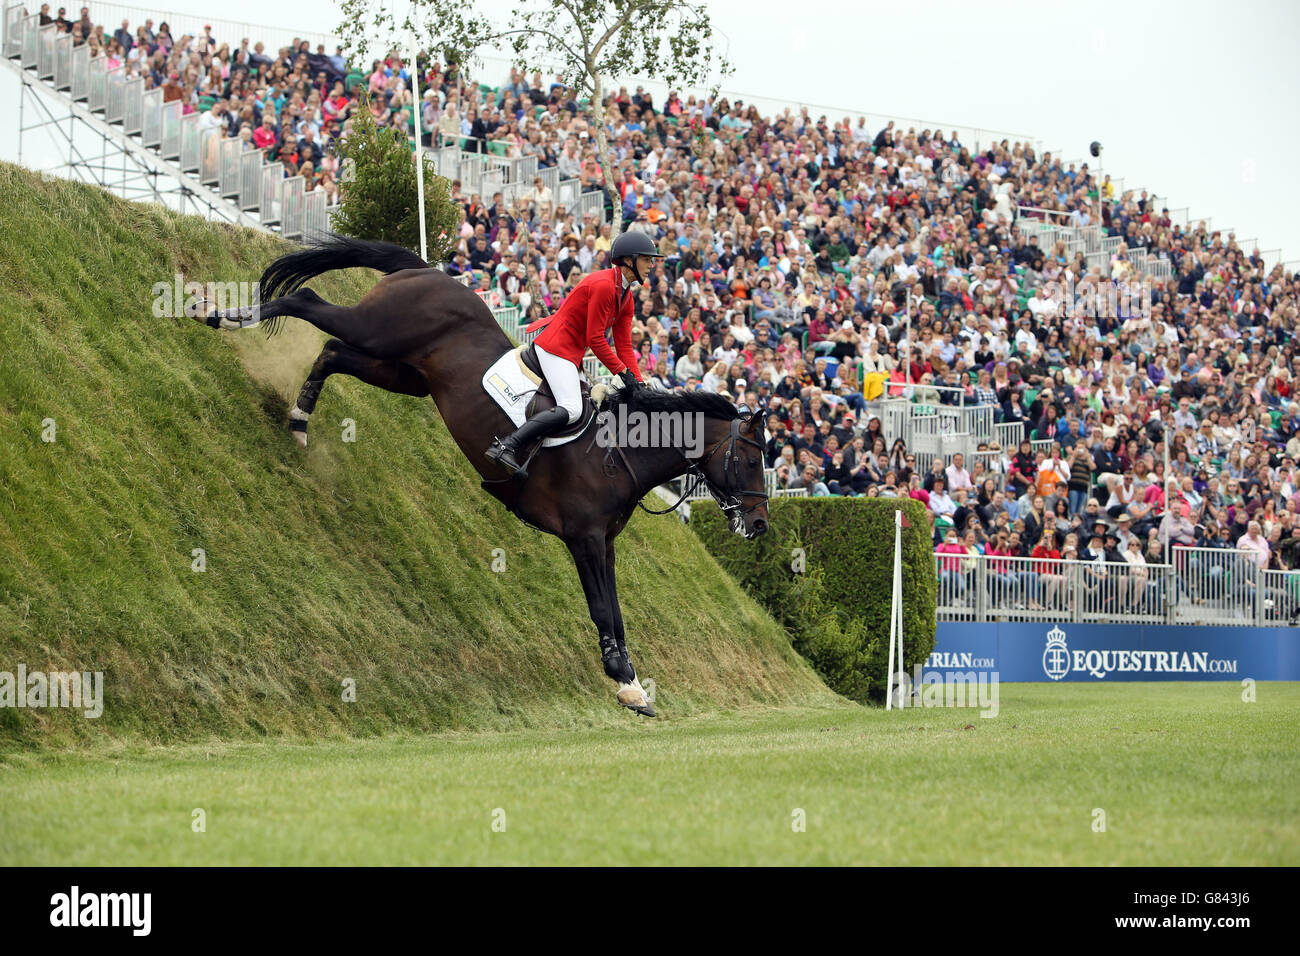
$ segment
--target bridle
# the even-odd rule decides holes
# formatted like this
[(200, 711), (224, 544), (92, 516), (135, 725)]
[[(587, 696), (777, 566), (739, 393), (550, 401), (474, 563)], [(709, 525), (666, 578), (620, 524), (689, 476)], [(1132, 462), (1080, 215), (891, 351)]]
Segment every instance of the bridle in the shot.
[[(739, 490), (741, 457), (737, 450), (738, 444), (747, 444), (758, 450), (761, 455), (765, 453), (763, 445), (739, 433), (742, 426), (760, 411), (731, 420), (729, 436), (720, 440), (702, 459), (693, 461), (688, 458), (686, 473), (690, 480), (677, 502), (665, 510), (657, 511), (647, 508), (643, 502), (638, 502), (639, 506), (650, 515), (662, 515), (674, 511), (703, 484), (733, 526), (738, 527), (747, 515), (767, 504), (770, 496), (765, 492)], [(720, 450), (725, 448), (723, 463), (724, 484), (720, 489), (708, 478), (705, 468)], [(743, 497), (758, 499), (746, 508)]]

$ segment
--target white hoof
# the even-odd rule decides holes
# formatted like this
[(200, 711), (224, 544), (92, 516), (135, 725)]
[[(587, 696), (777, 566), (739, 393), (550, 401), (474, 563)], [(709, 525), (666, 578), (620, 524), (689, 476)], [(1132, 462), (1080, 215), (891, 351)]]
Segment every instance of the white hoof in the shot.
[(616, 696), (619, 703), (623, 706), (648, 716), (655, 716), (655, 710), (646, 692), (640, 683), (639, 679), (634, 679), (633, 683), (620, 683)]
[[(291, 421), (306, 423), (309, 419), (310, 415), (296, 405), (290, 410), (289, 417)], [(307, 434), (304, 426), (303, 430), (292, 429), (292, 434), (299, 445), (304, 448), (307, 447)]]
[(616, 695), (620, 704), (630, 707), (649, 706), (649, 701), (644, 691), (638, 686), (630, 684), (620, 684)]

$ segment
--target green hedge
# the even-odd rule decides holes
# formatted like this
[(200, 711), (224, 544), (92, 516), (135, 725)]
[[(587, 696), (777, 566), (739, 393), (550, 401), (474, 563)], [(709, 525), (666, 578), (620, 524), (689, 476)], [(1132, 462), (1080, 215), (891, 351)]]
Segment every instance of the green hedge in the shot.
[[(733, 533), (714, 501), (695, 502), (691, 509), (691, 526), (720, 564), (786, 628), (797, 651), (806, 657), (832, 689), (851, 699), (883, 701), (886, 688), (895, 511), (902, 507), (911, 526), (903, 529), (904, 644), (907, 669), (929, 657), (935, 641), (936, 583), (928, 518), (922, 503), (908, 499), (819, 497), (773, 499), (768, 533), (750, 542)], [(797, 549), (803, 550), (805, 568), (795, 571)]]

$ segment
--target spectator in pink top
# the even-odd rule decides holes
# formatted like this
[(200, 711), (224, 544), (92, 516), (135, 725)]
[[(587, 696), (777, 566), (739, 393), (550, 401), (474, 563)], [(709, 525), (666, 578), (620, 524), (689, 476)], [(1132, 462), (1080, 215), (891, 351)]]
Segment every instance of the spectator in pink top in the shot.
[(1260, 523), (1253, 520), (1248, 523), (1247, 533), (1237, 540), (1237, 548), (1249, 552), (1248, 557), (1261, 569), (1266, 568), (1269, 560), (1270, 548), (1268, 540), (1262, 535)]
[(936, 554), (953, 555), (953, 557), (940, 559), (940, 589), (941, 599), (950, 602), (959, 600), (964, 596), (966, 584), (964, 575), (961, 570), (961, 558), (968, 555), (967, 548), (958, 542), (957, 532), (949, 527), (943, 542), (936, 549)]

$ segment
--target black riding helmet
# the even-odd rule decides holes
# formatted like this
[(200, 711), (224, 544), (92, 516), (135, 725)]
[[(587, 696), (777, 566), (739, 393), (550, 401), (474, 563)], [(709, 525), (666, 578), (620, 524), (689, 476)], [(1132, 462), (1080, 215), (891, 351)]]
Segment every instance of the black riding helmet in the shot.
[(609, 250), (610, 261), (616, 264), (621, 260), (626, 259), (638, 282), (645, 282), (644, 277), (640, 275), (635, 259), (640, 256), (661, 258), (665, 257), (658, 249), (654, 241), (646, 234), (638, 230), (625, 232), (614, 239)]

